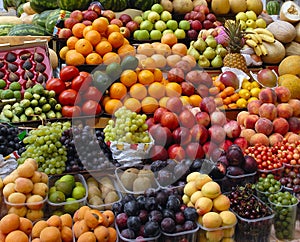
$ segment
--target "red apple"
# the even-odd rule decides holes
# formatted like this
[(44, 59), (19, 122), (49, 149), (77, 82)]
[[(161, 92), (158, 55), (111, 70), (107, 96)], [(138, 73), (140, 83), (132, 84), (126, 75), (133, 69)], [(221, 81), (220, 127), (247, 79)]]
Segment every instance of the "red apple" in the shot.
[(168, 154), (170, 159), (174, 159), (178, 161), (182, 161), (185, 157), (185, 152), (183, 148), (179, 145), (178, 144), (175, 144), (171, 145), (168, 149)]
[(198, 143), (203, 144), (208, 140), (209, 136), (208, 130), (202, 125), (201, 124), (197, 124), (193, 126), (190, 131), (192, 138), (193, 141)]
[(152, 161), (161, 160), (163, 161), (168, 159), (168, 153), (166, 149), (162, 146), (158, 145), (155, 145), (150, 149), (149, 154), (150, 158)]
[(79, 10), (75, 10), (71, 12), (70, 17), (70, 18), (74, 18), (75, 19), (79, 22), (81, 22), (83, 19), (83, 13)]
[(201, 102), (200, 105), (200, 106), (201, 111), (208, 112), (206, 113), (210, 114), (216, 110), (216, 104), (213, 97), (204, 97)]
[(216, 21), (216, 17), (213, 13), (209, 13), (206, 15), (206, 19), (212, 22), (215, 22)]
[(224, 125), (224, 129), (228, 138), (234, 138), (234, 139), (239, 137), (241, 132), (241, 128), (239, 124), (238, 124), (236, 120), (231, 120)]
[(93, 22), (94, 20), (98, 18), (98, 16), (96, 12), (91, 10), (89, 10), (85, 12), (83, 16), (84, 21), (85, 20), (88, 20)]
[(191, 136), (189, 129), (184, 127), (178, 127), (172, 132), (172, 136), (175, 143), (180, 144), (182, 146), (184, 146), (190, 143), (192, 137)]
[(174, 68), (172, 68), (168, 71), (168, 75), (167, 78), (169, 82), (174, 82), (181, 83), (184, 79), (184, 75), (185, 77), (184, 71), (180, 68), (172, 67)]
[(233, 143), (238, 145), (243, 151), (248, 148), (248, 143), (245, 137), (240, 137), (236, 138), (233, 142)]
[(184, 81), (182, 82), (181, 82), (182, 94), (188, 96), (190, 96), (194, 94), (195, 93), (195, 89), (193, 85), (192, 84), (185, 81)]
[(59, 31), (58, 37), (64, 39), (66, 39), (70, 37), (71, 35), (72, 37), (72, 33), (71, 29), (67, 28), (63, 28), (60, 30)]
[(115, 24), (120, 27), (124, 26), (123, 25), (123, 22), (120, 20), (116, 18), (115, 18), (111, 20), (110, 23), (111, 24)]
[(166, 108), (170, 111), (178, 114), (182, 111), (183, 105), (183, 104), (180, 98), (175, 96), (173, 97), (169, 97), (169, 98), (166, 103)]
[(205, 15), (201, 12), (196, 12), (195, 17), (194, 15), (194, 20), (200, 20), (198, 21), (203, 22), (205, 19)]
[(178, 119), (177, 115), (171, 112), (168, 111), (164, 113), (161, 118), (161, 124), (163, 127), (167, 127), (168, 128), (172, 131), (178, 127), (179, 125)]
[(80, 23), (79, 22), (77, 19), (73, 18), (69, 17), (71, 18), (67, 18), (64, 22), (64, 27), (67, 28), (72, 29), (72, 28), (76, 23)]
[(196, 14), (197, 12), (192, 10), (189, 15), (189, 19), (186, 20), (196, 20)]
[(88, 26), (92, 25), (92, 21), (88, 20), (86, 20), (82, 21), (83, 24), (87, 26)]
[(222, 143), (220, 148), (224, 150), (226, 153), (228, 149), (232, 144), (233, 144), (231, 140), (226, 139), (223, 143)]
[(185, 20), (190, 20), (191, 18), (191, 12), (189, 12), (185, 14), (184, 19)]
[(219, 124), (217, 125), (224, 126), (227, 122), (227, 118), (225, 112), (216, 110), (217, 111), (215, 111), (210, 114), (210, 117), (211, 125)]
[(156, 145), (169, 146), (172, 141), (172, 134), (170, 130), (168, 128), (164, 127), (163, 128), (160, 124), (156, 124), (150, 127), (149, 132), (150, 133), (154, 140)]
[(202, 25), (200, 21), (198, 20), (193, 20), (191, 23), (191, 28), (197, 31), (200, 31), (202, 29)]
[(208, 127), (210, 123), (210, 116), (207, 112), (201, 111), (199, 112), (197, 112), (195, 116), (196, 118), (197, 123), (203, 125), (204, 127)]
[(102, 12), (102, 16), (107, 18), (109, 22), (116, 17), (115, 13), (111, 10), (105, 10)]
[(92, 3), (88, 8), (88, 10), (91, 10), (96, 12), (98, 16), (100, 16), (102, 11), (102, 10), (99, 4), (95, 3)]
[(213, 23), (209, 20), (205, 19), (207, 20), (205, 20), (202, 22), (202, 26), (207, 30), (213, 28), (214, 28), (214, 27)]
[(226, 133), (223, 127), (219, 125), (212, 125), (208, 130), (210, 137), (211, 141), (217, 144), (219, 144), (223, 142), (224, 142), (224, 141), (226, 137)]
[(234, 88), (234, 89), (238, 89), (239, 87), (239, 80), (237, 76), (234, 72), (230, 71), (224, 71), (226, 72), (221, 73), (219, 77), (219, 80), (226, 86), (224, 87), (230, 86)]
[(132, 21), (132, 19), (130, 15), (123, 13), (125, 14), (121, 14), (119, 17), (119, 18), (123, 23), (125, 25), (130, 21)]
[(139, 28), (139, 24), (135, 21), (131, 20), (133, 21), (129, 21), (126, 25), (126, 26), (130, 31), (132, 33)]
[(203, 148), (200, 144), (195, 142), (190, 142), (192, 143), (189, 143), (185, 149), (187, 157), (188, 157), (193, 160), (196, 159), (200, 159), (204, 158), (205, 154)]
[(196, 89), (196, 90), (201, 97), (206, 97), (210, 95), (209, 93), (209, 89), (206, 85), (202, 84), (199, 84), (197, 88)]
[(155, 123), (160, 123), (161, 121), (162, 114), (168, 111), (167, 109), (163, 107), (160, 107), (156, 109), (153, 115), (153, 118)]
[(187, 31), (187, 35), (190, 40), (197, 40), (198, 36), (198, 32), (196, 30), (192, 29), (191, 29)]
[(120, 32), (124, 37), (128, 39), (130, 37), (131, 33), (131, 31), (126, 27), (120, 27)]
[(195, 117), (192, 112), (188, 109), (186, 109), (182, 111), (179, 115), (179, 121), (180, 125), (185, 127), (187, 128), (191, 128), (195, 125), (196, 121)]
[(154, 119), (152, 116), (150, 119), (149, 117), (146, 121), (147, 126), (148, 124), (148, 131), (155, 123)]
[[(199, 8), (199, 10), (197, 10), (205, 14), (206, 15), (210, 12), (208, 7), (204, 5), (200, 5)], [(196, 5), (195, 9), (197, 7)]]

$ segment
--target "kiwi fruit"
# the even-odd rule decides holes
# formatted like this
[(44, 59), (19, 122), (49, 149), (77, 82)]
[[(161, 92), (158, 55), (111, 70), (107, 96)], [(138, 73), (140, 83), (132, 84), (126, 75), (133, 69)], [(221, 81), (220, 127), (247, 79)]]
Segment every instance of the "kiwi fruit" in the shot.
[(155, 184), (155, 179), (154, 174), (151, 170), (145, 169), (143, 169), (139, 171), (138, 176), (139, 177), (145, 177), (149, 178), (149, 181), (150, 179), (152, 185), (154, 186)]
[(138, 172), (139, 170), (134, 168), (130, 168), (126, 170), (122, 173), (120, 179), (122, 183), (126, 189), (132, 191), (133, 189), (133, 184), (135, 180), (138, 176)]

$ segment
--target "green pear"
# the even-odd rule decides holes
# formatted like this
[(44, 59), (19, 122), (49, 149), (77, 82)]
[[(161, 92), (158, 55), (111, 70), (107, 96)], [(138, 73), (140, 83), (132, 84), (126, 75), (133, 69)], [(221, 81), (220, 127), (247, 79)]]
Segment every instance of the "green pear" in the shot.
[(212, 35), (208, 35), (205, 40), (205, 41), (209, 47), (214, 48), (216, 48), (217, 44), (218, 44), (214, 37)]
[(207, 47), (203, 53), (202, 53), (207, 59), (212, 60), (216, 55), (216, 54), (215, 50), (211, 47)]
[(198, 38), (193, 44), (193, 47), (197, 49), (196, 50), (200, 51), (201, 53), (206, 49), (207, 45), (207, 44), (202, 38)]
[(197, 62), (198, 58), (199, 60), (200, 53), (192, 46), (194, 45), (190, 45), (189, 50), (188, 48), (187, 54), (193, 56)]
[(201, 67), (205, 68), (206, 67), (210, 67), (210, 62), (204, 55), (200, 55), (198, 62), (198, 65)]
[(216, 55), (211, 62), (211, 66), (215, 68), (219, 68), (219, 67), (223, 66), (223, 61), (221, 56), (220, 55)]
[(215, 50), (216, 54), (220, 55), (222, 58), (226, 56), (225, 55), (229, 52), (220, 44), (218, 44)]

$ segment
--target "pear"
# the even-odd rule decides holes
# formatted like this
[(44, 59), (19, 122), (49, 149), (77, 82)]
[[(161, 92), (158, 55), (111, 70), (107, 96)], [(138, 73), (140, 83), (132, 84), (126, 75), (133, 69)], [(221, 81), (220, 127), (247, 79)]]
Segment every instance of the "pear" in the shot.
[(187, 52), (187, 54), (193, 56), (197, 62), (198, 58), (199, 60), (200, 53), (194, 48), (192, 44), (191, 44)]
[(205, 41), (209, 47), (214, 48), (216, 48), (217, 44), (218, 44), (214, 37), (212, 35), (208, 35), (205, 40)]
[(220, 44), (218, 44), (215, 51), (216, 51), (216, 54), (220, 55), (222, 58), (226, 56), (225, 55), (229, 52)]
[(219, 68), (219, 67), (223, 66), (223, 61), (221, 56), (220, 55), (216, 55), (215, 57), (211, 62), (211, 66), (215, 68)]
[(210, 62), (204, 55), (200, 55), (198, 62), (198, 65), (205, 68), (206, 67), (210, 67)]
[(215, 50), (211, 47), (207, 47), (203, 53), (203, 54), (208, 60), (212, 60), (216, 55), (216, 54)]
[(206, 49), (207, 45), (207, 44), (202, 38), (198, 38), (193, 44), (193, 47), (197, 49), (196, 50), (200, 51), (201, 53)]

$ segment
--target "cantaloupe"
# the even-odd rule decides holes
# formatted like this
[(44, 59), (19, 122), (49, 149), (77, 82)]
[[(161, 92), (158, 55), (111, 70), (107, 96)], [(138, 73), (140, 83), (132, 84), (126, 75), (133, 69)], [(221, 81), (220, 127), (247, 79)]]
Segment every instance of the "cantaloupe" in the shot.
[(262, 14), (263, 8), (263, 4), (261, 0), (247, 0), (247, 10), (253, 10), (258, 16), (261, 12)]
[(286, 74), (279, 76), (278, 81), (279, 86), (284, 86), (288, 88), (290, 90), (291, 94), (291, 99), (299, 99), (300, 97), (300, 80), (296, 75), (290, 74)]
[(296, 76), (300, 77), (300, 56), (298, 55), (292, 55), (287, 57), (282, 60), (278, 67), (278, 72), (280, 76), (285, 74), (289, 74), (298, 75)]
[(300, 21), (300, 7), (293, 1), (285, 1), (282, 5), (280, 9), (280, 19), (291, 23), (295, 23), (299, 21)]
[(299, 43), (300, 43), (300, 21), (295, 27), (296, 32), (296, 36), (294, 40), (295, 41)]
[(230, 6), (230, 12), (234, 13), (235, 14), (241, 12), (246, 12), (247, 10), (247, 1), (245, 0), (229, 0)]
[(221, 15), (228, 14), (230, 10), (230, 5), (229, 0), (212, 0), (211, 2), (211, 6), (212, 12), (216, 14), (217, 15)]
[(290, 23), (282, 20), (278, 20), (271, 23), (267, 26), (267, 30), (268, 30), (274, 35), (275, 39), (276, 39), (283, 43), (288, 43), (292, 41), (296, 36), (296, 32), (295, 27)]
[(286, 51), (286, 56), (296, 55), (300, 56), (300, 43), (296, 42), (297, 41), (293, 41), (285, 45)]
[(263, 44), (266, 48), (268, 53), (266, 56), (261, 56), (263, 62), (267, 64), (278, 64), (285, 56), (285, 48), (283, 44), (277, 40), (276, 39), (274, 43), (271, 43), (263, 42)]
[(58, 67), (58, 57), (56, 53), (53, 49), (49, 48), (49, 57), (52, 68), (55, 69)]

